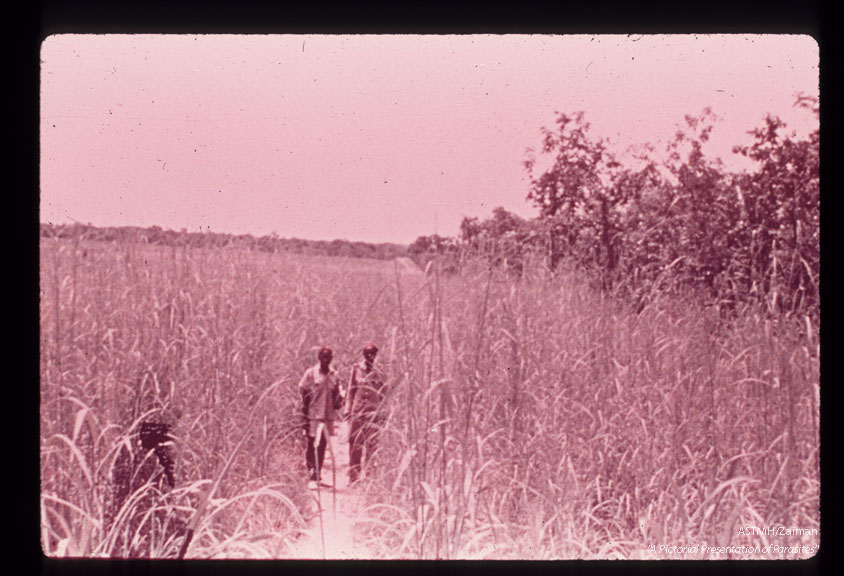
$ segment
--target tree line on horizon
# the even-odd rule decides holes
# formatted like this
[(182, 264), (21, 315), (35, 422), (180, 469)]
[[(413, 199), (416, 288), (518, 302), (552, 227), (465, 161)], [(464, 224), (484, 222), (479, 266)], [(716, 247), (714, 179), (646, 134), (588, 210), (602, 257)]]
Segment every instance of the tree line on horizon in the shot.
[(109, 242), (138, 242), (154, 246), (208, 248), (237, 248), (270, 252), (287, 252), (299, 254), (325, 256), (334, 256), (388, 260), (407, 255), (407, 246), (395, 243), (372, 243), (339, 239), (329, 241), (294, 238), (282, 238), (275, 234), (256, 237), (250, 234), (239, 235), (206, 231), (200, 232), (176, 231), (155, 226), (146, 227), (128, 226), (104, 227), (81, 223), (65, 224), (40, 223), (40, 237), (71, 239), (78, 238), (82, 240)]

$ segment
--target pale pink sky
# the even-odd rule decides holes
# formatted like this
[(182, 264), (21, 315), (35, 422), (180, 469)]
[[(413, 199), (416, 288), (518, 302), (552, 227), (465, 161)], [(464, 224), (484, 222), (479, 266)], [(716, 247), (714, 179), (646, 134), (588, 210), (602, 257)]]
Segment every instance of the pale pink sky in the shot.
[(522, 165), (527, 147), (541, 147), (541, 126), (553, 127), (556, 112), (584, 111), (594, 135), (608, 137), (620, 148), (646, 142), (664, 146), (686, 114), (698, 114), (708, 105), (722, 119), (713, 133), (712, 154), (728, 154), (732, 145), (747, 141), (746, 131), (760, 125), (769, 111), (803, 134), (815, 119), (793, 106), (797, 92), (818, 96), (818, 46), (809, 36), (586, 36), (504, 35), (418, 36), (312, 35), (250, 36), (62, 35), (47, 38), (41, 49), (41, 222), (152, 226), (168, 228), (289, 237), (408, 243), (426, 234), (457, 235), (462, 216), (488, 217), (497, 205), (529, 218), (537, 212), (525, 199), (529, 182)]

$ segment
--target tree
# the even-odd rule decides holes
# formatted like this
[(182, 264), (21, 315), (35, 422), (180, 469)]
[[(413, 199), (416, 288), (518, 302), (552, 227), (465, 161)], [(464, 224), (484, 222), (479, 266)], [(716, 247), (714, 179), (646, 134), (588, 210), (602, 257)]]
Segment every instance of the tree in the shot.
[(452, 260), (459, 254), (459, 246), (456, 239), (449, 237), (445, 237), (434, 234), (429, 236), (419, 236), (408, 248), (408, 255), (418, 264), (424, 267), (432, 260), (438, 256), (443, 255), (447, 256), (447, 264), (446, 269), (452, 272), (456, 268)]
[(728, 175), (721, 161), (704, 155), (703, 146), (708, 141), (716, 119), (715, 115), (707, 107), (700, 116), (685, 116), (685, 125), (677, 131), (674, 139), (669, 145), (669, 159), (666, 166), (675, 181), (673, 185), (671, 223), (678, 231), (677, 245), (682, 261), (678, 269), (687, 283), (704, 287), (709, 297), (718, 298), (721, 284), (726, 280), (731, 260), (739, 246), (739, 237), (735, 234), (740, 214), (737, 194), (731, 189)]
[(551, 266), (555, 267), (563, 255), (572, 255), (578, 263), (588, 268), (595, 268), (600, 271), (604, 288), (611, 286), (613, 276), (618, 266), (618, 252), (621, 228), (622, 206), (627, 200), (628, 187), (620, 184), (626, 175), (622, 166), (608, 149), (604, 139), (593, 139), (589, 134), (589, 124), (584, 121), (583, 112), (572, 115), (559, 112), (556, 131), (542, 128), (543, 140), (542, 153), (555, 156), (551, 168), (535, 177), (536, 159), (531, 156), (523, 163), (531, 178), (530, 189), (527, 198), (540, 209), (540, 219), (547, 221), (551, 241), (549, 249)]
[[(747, 243), (744, 274), (753, 292), (768, 297), (776, 308), (794, 312), (805, 310), (817, 316), (819, 310), (820, 220), (819, 128), (814, 129), (807, 139), (797, 140), (782, 134), (786, 126), (778, 117), (768, 115), (763, 126), (752, 131), (755, 140), (751, 145), (735, 147), (736, 152), (757, 162), (759, 166), (755, 172), (736, 175), (735, 186), (741, 202), (742, 225), (741, 231)], [(819, 119), (818, 99), (800, 96), (795, 104), (810, 111)]]
[(464, 216), (464, 217), (460, 225), (460, 238), (463, 243), (473, 248), (477, 248), (476, 242), (484, 229), (478, 218)]
[(466, 253), (485, 257), (491, 266), (502, 266), (510, 271), (521, 273), (526, 252), (532, 249), (536, 239), (533, 230), (533, 226), (527, 221), (515, 214), (508, 211), (502, 207), (496, 207), (491, 217), (485, 220), (481, 221), (476, 218), (465, 217), (461, 223), (460, 249)]

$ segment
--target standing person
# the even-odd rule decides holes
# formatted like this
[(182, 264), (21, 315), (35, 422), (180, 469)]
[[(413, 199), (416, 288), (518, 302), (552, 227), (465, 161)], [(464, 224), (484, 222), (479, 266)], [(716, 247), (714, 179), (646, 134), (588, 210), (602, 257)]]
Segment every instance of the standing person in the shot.
[(339, 375), (330, 365), (333, 358), (333, 350), (324, 346), (318, 353), (319, 363), (307, 369), (298, 385), (301, 396), (304, 422), (304, 431), (307, 437), (306, 462), (309, 478), (308, 486), (312, 489), (316, 489), (316, 484), (321, 481), (321, 473), (328, 437), (334, 435), (334, 422), (343, 403), (345, 394), (339, 382)]
[(366, 464), (370, 461), (376, 449), (378, 433), (385, 420), (383, 405), (386, 388), (386, 379), (384, 373), (374, 364), (379, 348), (374, 344), (369, 342), (363, 350), (363, 359), (353, 367), (348, 387), (348, 400), (347, 413), (350, 419), (349, 448), (349, 480), (351, 485), (360, 478), (363, 453), (366, 453)]

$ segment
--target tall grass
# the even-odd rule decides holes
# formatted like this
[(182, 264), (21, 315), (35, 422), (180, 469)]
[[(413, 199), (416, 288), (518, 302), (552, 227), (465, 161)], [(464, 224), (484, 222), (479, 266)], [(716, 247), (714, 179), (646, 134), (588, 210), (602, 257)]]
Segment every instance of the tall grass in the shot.
[[(433, 267), (427, 278), (429, 293), (403, 314), (417, 319), (407, 335), (405, 380), (398, 393), (418, 400), (397, 402), (383, 454), (404, 456), (383, 461), (377, 494), (391, 493), (390, 507), (378, 507), (382, 537), (393, 541), (386, 547), (410, 558), (512, 558), (647, 557), (649, 545), (818, 545), (818, 534), (781, 538), (741, 533), (740, 527), (789, 527), (819, 530), (819, 455), (818, 432), (819, 354), (817, 329), (804, 318), (771, 317), (766, 310), (744, 308), (731, 323), (689, 295), (663, 294), (639, 314), (623, 303), (591, 291), (576, 276), (551, 275), (539, 268), (518, 280), (484, 269), (458, 277), (441, 277)], [(415, 409), (414, 417), (401, 417), (404, 406)]]
[[(380, 343), (379, 362), (391, 376), (390, 415), (360, 489), (365, 506), (356, 526), (357, 538), (377, 558), (548, 558), (649, 557), (648, 545), (818, 544), (818, 536), (780, 537), (739, 532), (744, 525), (819, 529), (819, 329), (808, 318), (786, 317), (747, 307), (727, 321), (689, 294), (655, 294), (641, 312), (590, 288), (576, 276), (528, 265), (520, 278), (469, 263), (460, 274), (445, 274), (434, 260), (423, 275), (408, 275), (383, 263), (253, 252), (240, 249), (159, 248), (135, 242), (109, 243), (44, 239), (41, 245), (41, 454), (42, 546), (47, 555), (176, 557), (183, 548), (187, 557), (283, 557), (308, 522), (302, 440), (296, 410), (296, 382), (321, 344), (335, 348), (335, 365), (346, 373), (368, 339)], [(155, 473), (154, 455), (142, 454), (133, 434), (149, 415), (176, 413), (177, 486), (170, 490)], [(127, 493), (117, 499), (113, 471), (128, 457), (138, 478)]]

